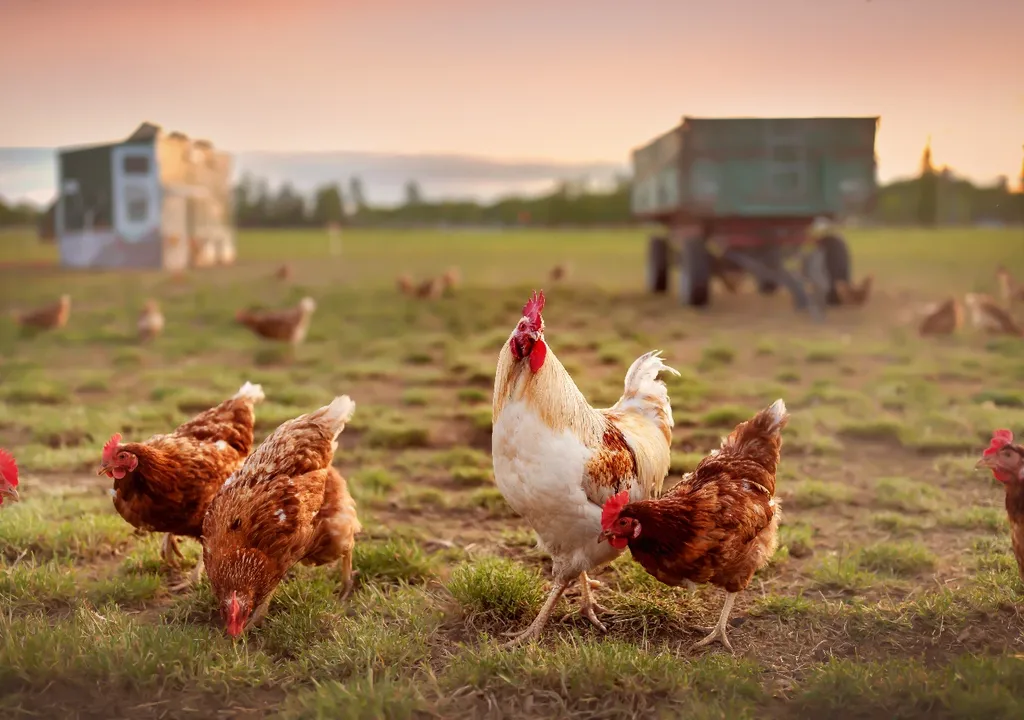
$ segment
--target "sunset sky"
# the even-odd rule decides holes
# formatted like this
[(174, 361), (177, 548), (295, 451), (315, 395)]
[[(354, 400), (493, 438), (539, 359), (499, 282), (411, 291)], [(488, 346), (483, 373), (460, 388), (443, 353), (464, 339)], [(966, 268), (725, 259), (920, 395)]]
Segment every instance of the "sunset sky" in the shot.
[(4, 100), (0, 120), (0, 146), (59, 146), (121, 138), (145, 118), (235, 150), (347, 150), (416, 153), (448, 152), (506, 158), (626, 162), (631, 149), (674, 125), (682, 115), (721, 116), (881, 115), (878, 149), (881, 178), (913, 173), (929, 133), (937, 161), (979, 180), (1020, 173), (1024, 139), (1024, 0), (544, 0), (289, 0), (283, 3), (266, 0), (0, 0), (0, 82)]

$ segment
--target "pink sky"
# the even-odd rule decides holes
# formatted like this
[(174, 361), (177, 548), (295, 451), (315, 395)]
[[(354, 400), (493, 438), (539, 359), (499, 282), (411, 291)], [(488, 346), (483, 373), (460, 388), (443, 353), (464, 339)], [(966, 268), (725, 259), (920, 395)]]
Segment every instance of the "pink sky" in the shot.
[(932, 135), (936, 160), (980, 180), (1020, 174), (1024, 133), (1024, 0), (722, 0), (698, 3), (679, 0), (382, 0), (356, 3), (349, 0), (183, 0), (157, 3), (135, 0), (0, 0), (0, 80), (5, 102), (0, 118), (0, 146), (57, 146), (120, 138), (145, 118), (237, 150), (352, 150), (481, 154), (495, 157), (627, 161), (631, 149), (672, 126), (683, 115), (882, 115), (878, 149), (882, 178), (914, 173), (926, 136)]

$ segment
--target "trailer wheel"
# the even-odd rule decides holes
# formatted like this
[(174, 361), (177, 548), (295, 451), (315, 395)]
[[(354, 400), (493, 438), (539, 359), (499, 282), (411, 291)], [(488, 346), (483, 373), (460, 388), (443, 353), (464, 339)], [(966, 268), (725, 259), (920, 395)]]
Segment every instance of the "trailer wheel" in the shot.
[(709, 290), (710, 286), (712, 260), (704, 237), (693, 237), (684, 241), (683, 247), (679, 257), (680, 279), (680, 299), (682, 304), (698, 307), (706, 306), (710, 298)]
[(669, 243), (668, 238), (660, 236), (653, 236), (649, 239), (647, 263), (647, 287), (649, 292), (656, 294), (667, 292), (668, 286), (669, 258)]
[(826, 298), (827, 303), (834, 306), (841, 304), (836, 288), (837, 281), (849, 282), (851, 277), (849, 248), (843, 237), (835, 235), (826, 235), (819, 240), (819, 250), (824, 254), (825, 266), (828, 278), (829, 286)]

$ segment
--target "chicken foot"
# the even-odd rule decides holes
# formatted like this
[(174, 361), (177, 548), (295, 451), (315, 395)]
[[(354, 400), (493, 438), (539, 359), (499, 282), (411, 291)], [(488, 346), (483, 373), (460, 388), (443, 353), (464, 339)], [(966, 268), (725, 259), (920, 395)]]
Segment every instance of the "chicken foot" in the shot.
[(354, 588), (355, 580), (359, 575), (359, 571), (353, 571), (352, 565), (353, 557), (352, 550), (350, 549), (342, 555), (339, 561), (339, 565), (341, 573), (342, 587), (341, 601), (347, 600)]
[(503, 645), (504, 648), (512, 648), (527, 640), (537, 637), (546, 625), (558, 601), (572, 580), (556, 581), (547, 599), (532, 624), (520, 633), (515, 632), (505, 633), (506, 636), (515, 636)]
[(175, 592), (187, 589), (196, 585), (200, 582), (204, 566), (204, 558), (201, 553), (193, 569), (180, 581), (169, 586), (170, 591)]
[(180, 569), (181, 566), (177, 559), (184, 559), (183, 555), (178, 547), (176, 537), (171, 533), (167, 533), (162, 544), (161, 557), (165, 564), (172, 569)]
[(692, 645), (690, 649), (694, 649), (705, 646), (717, 639), (731, 652), (735, 652), (727, 636), (727, 629), (729, 616), (736, 597), (737, 593), (733, 592), (729, 592), (726, 596), (717, 625), (713, 628), (708, 636)]
[[(579, 577), (580, 599), (580, 607), (579, 611), (581, 615), (602, 632), (607, 632), (607, 628), (603, 624), (597, 617), (597, 613), (607, 613), (607, 609), (596, 603), (593, 598), (592, 590), (603, 585), (598, 581), (590, 579), (585, 571)], [(572, 613), (569, 613), (562, 617), (563, 622)]]

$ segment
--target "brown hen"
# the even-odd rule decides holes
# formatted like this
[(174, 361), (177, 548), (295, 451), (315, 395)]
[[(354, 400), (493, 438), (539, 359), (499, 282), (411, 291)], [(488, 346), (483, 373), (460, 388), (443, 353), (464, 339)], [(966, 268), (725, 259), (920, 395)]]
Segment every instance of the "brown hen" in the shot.
[(317, 565), (340, 560), (344, 596), (351, 590), (353, 538), (360, 529), (354, 503), (341, 476), (331, 467), (338, 436), (355, 411), (355, 403), (347, 396), (338, 397), (326, 407), (283, 423), (262, 443), (214, 497), (203, 524), (204, 554), (208, 576), (228, 633), (234, 638), (264, 617), (274, 590), (291, 567), (300, 562)]
[(777, 531), (782, 511), (775, 497), (775, 477), (780, 457), (781, 433), (789, 418), (784, 401), (780, 399), (748, 421), (741, 423), (722, 443), (720, 448), (701, 461), (690, 476), (661, 498), (630, 502), (627, 492), (616, 495), (603, 506), (601, 541), (607, 540), (613, 547), (629, 547), (633, 558), (659, 581), (671, 586), (694, 583), (712, 583), (728, 592), (717, 626), (693, 647), (705, 646), (718, 638), (731, 652), (732, 648), (725, 629), (737, 593), (746, 588), (756, 571), (767, 564), (777, 548)]
[(1003, 429), (994, 432), (989, 446), (975, 467), (989, 469), (995, 478), (1005, 486), (1005, 505), (1011, 529), (1011, 544), (1018, 567), (1019, 576), (1024, 580), (1024, 447), (1013, 442), (1012, 431)]
[[(163, 559), (170, 567), (178, 567), (177, 557), (182, 557), (174, 538), (178, 535), (200, 539), (207, 507), (224, 482), (242, 463), (252, 450), (254, 427), (254, 406), (265, 398), (261, 386), (246, 382), (232, 398), (198, 415), (169, 434), (154, 435), (142, 443), (124, 443), (118, 432), (104, 445), (100, 473), (114, 479), (112, 493), (115, 509), (130, 524), (139, 530), (166, 533), (162, 553)], [(202, 558), (189, 576), (175, 590), (197, 582), (202, 572)]]
[(290, 343), (294, 346), (302, 342), (305, 338), (316, 304), (312, 297), (304, 297), (297, 307), (285, 310), (252, 309), (240, 310), (236, 315), (236, 320), (257, 335), (266, 339)]
[(36, 309), (24, 311), (15, 311), (10, 314), (15, 322), (26, 329), (41, 330), (59, 329), (64, 327), (69, 319), (71, 302), (70, 295), (66, 294), (60, 296), (57, 302)]

